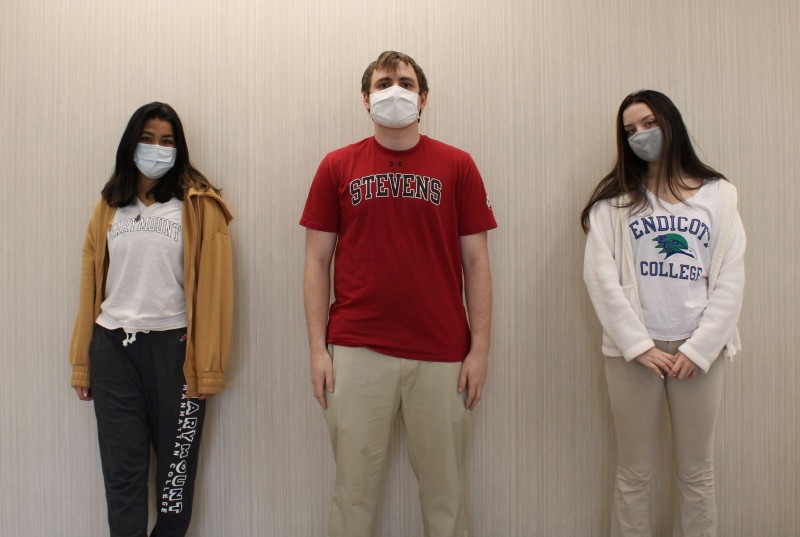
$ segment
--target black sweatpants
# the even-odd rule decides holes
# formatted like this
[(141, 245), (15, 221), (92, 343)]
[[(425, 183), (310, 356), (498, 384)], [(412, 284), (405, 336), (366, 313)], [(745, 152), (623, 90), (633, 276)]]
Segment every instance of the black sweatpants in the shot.
[(165, 537), (184, 536), (190, 523), (195, 478), (205, 410), (205, 401), (187, 398), (183, 368), (186, 350), (186, 328), (137, 334), (135, 341), (123, 347), (126, 336), (122, 329), (111, 330), (95, 325), (90, 351), (91, 387), (98, 427), (98, 435), (106, 495), (111, 537), (144, 537), (147, 533), (147, 483), (151, 442), (156, 454), (157, 521), (151, 536)]

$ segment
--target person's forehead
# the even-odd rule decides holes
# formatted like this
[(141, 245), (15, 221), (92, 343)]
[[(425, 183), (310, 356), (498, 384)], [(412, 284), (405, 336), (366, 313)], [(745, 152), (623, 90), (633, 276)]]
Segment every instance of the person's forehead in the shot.
[(399, 62), (390, 68), (375, 69), (373, 72), (371, 82), (385, 78), (395, 79), (404, 78), (410, 78), (418, 82), (416, 74), (413, 68), (409, 65), (403, 62)]
[(643, 118), (647, 116), (652, 115), (652, 111), (648, 105), (644, 103), (634, 103), (623, 111), (623, 122), (634, 121)]
[(142, 128), (144, 130), (163, 131), (172, 132), (172, 124), (168, 121), (164, 120), (160, 118), (150, 118), (146, 120)]

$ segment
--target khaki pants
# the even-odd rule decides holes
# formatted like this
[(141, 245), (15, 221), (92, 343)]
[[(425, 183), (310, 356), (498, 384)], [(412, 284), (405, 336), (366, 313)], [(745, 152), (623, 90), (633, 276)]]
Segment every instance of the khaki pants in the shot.
[[(611, 537), (647, 537), (651, 535), (650, 518), (649, 486), (656, 464), (660, 428), (659, 423), (662, 401), (666, 394), (670, 417), (679, 496), (678, 507), (674, 523), (673, 535), (687, 537), (716, 537), (716, 513), (713, 463), (715, 422), (721, 398), (724, 374), (724, 360), (720, 355), (706, 375), (699, 371), (692, 379), (678, 380), (669, 376), (662, 380), (649, 369), (635, 362), (626, 362), (621, 358), (608, 358), (606, 362), (606, 374), (618, 443), (618, 458), (611, 525)], [(656, 348), (674, 355), (682, 341), (668, 342), (655, 341)]]
[(467, 424), (464, 393), (457, 392), (461, 363), (428, 362), (385, 356), (364, 348), (329, 346), (333, 361), (335, 392), (326, 394), (328, 407), (325, 412), (336, 464), (336, 478), (328, 537), (370, 537), (373, 529), (376, 508), (382, 487), (392, 426), (399, 412), (405, 426), (410, 463), (419, 483), (419, 492), (425, 537), (467, 537), (463, 495)]

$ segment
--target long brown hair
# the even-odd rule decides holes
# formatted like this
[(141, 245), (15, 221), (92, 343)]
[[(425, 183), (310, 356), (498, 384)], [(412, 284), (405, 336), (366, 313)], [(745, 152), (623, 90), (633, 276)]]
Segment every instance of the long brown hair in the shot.
[(661, 190), (661, 185), (665, 184), (671, 193), (682, 202), (686, 202), (680, 190), (693, 190), (700, 187), (691, 187), (684, 182), (684, 176), (707, 180), (726, 179), (723, 175), (702, 162), (694, 151), (689, 134), (679, 111), (672, 101), (664, 94), (653, 90), (642, 90), (626, 96), (619, 108), (616, 123), (617, 160), (612, 169), (599, 183), (581, 214), (581, 224), (585, 233), (589, 231), (589, 214), (593, 206), (600, 201), (612, 199), (625, 195), (617, 207), (632, 207), (633, 212), (652, 207), (646, 195), (646, 177), (649, 163), (635, 155), (628, 143), (628, 137), (623, 126), (623, 113), (630, 106), (637, 103), (644, 103), (650, 108), (663, 135), (663, 142), (656, 182), (657, 192)]
[(220, 190), (213, 186), (205, 176), (192, 165), (181, 121), (174, 109), (166, 103), (153, 102), (142, 106), (134, 112), (125, 129), (117, 149), (115, 169), (102, 190), (102, 196), (111, 207), (124, 207), (134, 202), (138, 173), (134, 161), (134, 155), (140, 135), (146, 121), (154, 118), (166, 121), (172, 125), (176, 151), (175, 165), (161, 178), (156, 183), (148, 194), (158, 202), (165, 203), (173, 197), (183, 200), (187, 189), (193, 187), (202, 190), (212, 190), (218, 194)]

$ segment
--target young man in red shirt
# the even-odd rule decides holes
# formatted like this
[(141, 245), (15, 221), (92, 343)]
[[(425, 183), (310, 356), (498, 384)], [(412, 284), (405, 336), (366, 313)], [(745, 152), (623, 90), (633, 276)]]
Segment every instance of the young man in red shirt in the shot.
[[(392, 425), (399, 412), (407, 432), (409, 458), (418, 481), (425, 537), (465, 537), (467, 529), (463, 498), (467, 410), (475, 408), (481, 398), (488, 367), (492, 293), (486, 233), (497, 226), (478, 170), (468, 153), (419, 134), (419, 117), (427, 101), (428, 87), (424, 72), (410, 56), (387, 50), (368, 66), (362, 79), (363, 106), (374, 121), (374, 136), (327, 154), (315, 175), (300, 224), (307, 228), (304, 290), (314, 396), (325, 410), (336, 464), (336, 479), (328, 537), (370, 537), (383, 478)], [(335, 253), (334, 302), (329, 304), (331, 261)]]

